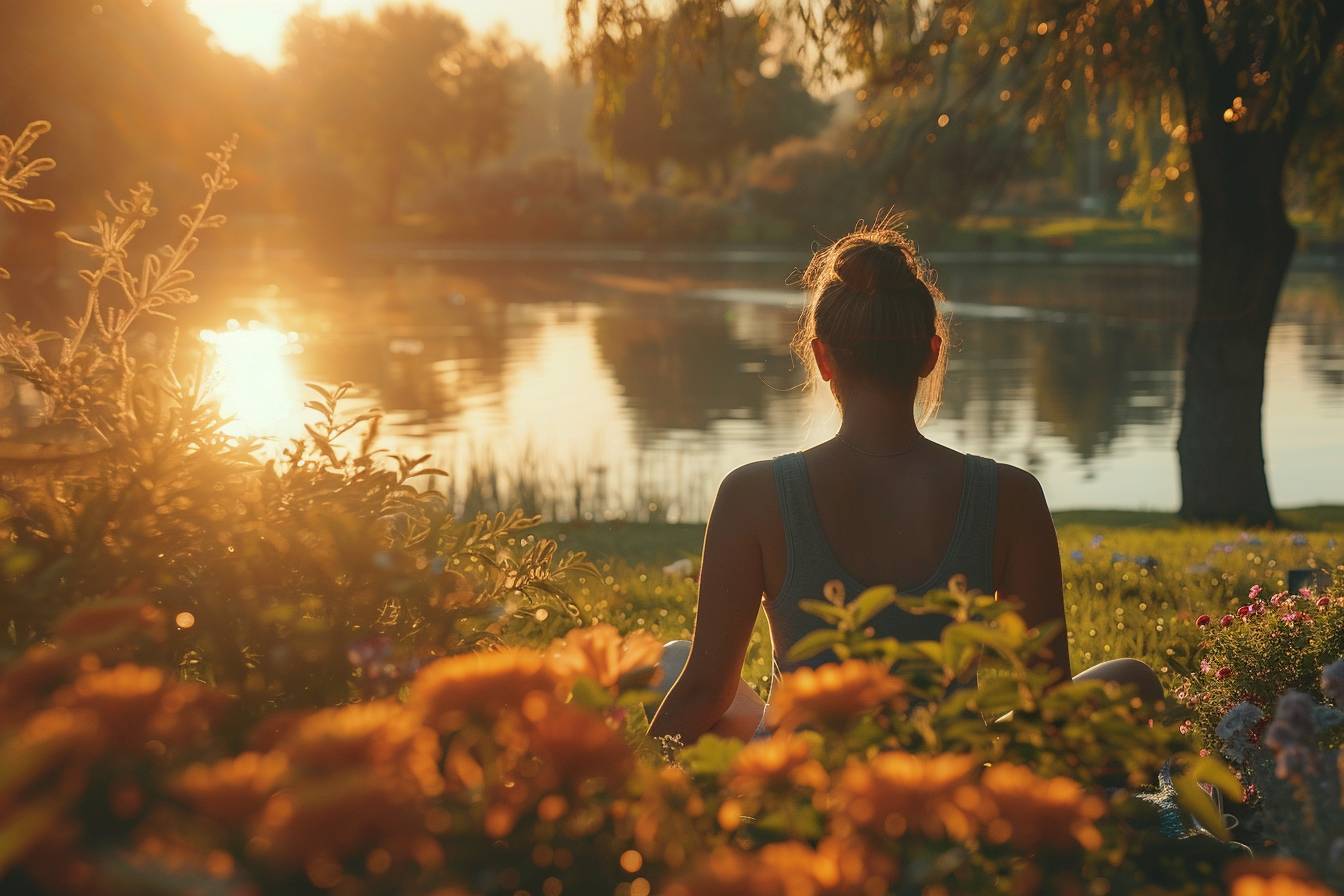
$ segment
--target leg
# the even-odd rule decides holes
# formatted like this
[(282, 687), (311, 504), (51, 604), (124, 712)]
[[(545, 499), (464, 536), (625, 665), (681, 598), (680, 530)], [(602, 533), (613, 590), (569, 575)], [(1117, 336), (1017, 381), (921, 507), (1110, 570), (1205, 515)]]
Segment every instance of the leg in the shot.
[(1130, 658), (1122, 658), (1104, 662), (1091, 667), (1074, 677), (1073, 681), (1108, 681), (1137, 688), (1138, 696), (1147, 703), (1156, 703), (1165, 700), (1164, 689), (1153, 670), (1145, 663), (1139, 660)]
[[(721, 736), (747, 740), (754, 736), (764, 715), (765, 704), (749, 683), (739, 678), (737, 692), (732, 703), (721, 719), (710, 729), (711, 733)], [(684, 668), (689, 655), (691, 642), (687, 640), (675, 640), (666, 643), (659, 661), (660, 677), (653, 689), (658, 693), (659, 705), (671, 689)]]

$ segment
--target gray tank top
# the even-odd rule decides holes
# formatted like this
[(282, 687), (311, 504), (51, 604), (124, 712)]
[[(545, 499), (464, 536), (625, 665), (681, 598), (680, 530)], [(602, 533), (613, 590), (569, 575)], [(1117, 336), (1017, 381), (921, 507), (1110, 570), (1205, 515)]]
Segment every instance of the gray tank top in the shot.
[[(868, 587), (842, 568), (825, 536), (815, 506), (805, 460), (801, 452), (776, 457), (773, 468), (786, 537), (787, 571), (779, 594), (765, 603), (777, 668), (785, 672), (800, 665), (815, 666), (836, 659), (830, 651), (800, 663), (789, 663), (786, 658), (791, 646), (810, 632), (827, 624), (799, 607), (800, 599), (821, 599), (825, 583), (837, 579), (844, 585), (847, 598), (852, 599)], [(997, 469), (994, 460), (969, 454), (965, 456), (964, 485), (951, 539), (944, 556), (928, 579), (915, 587), (900, 588), (903, 595), (920, 595), (935, 589), (945, 588), (949, 579), (959, 573), (965, 575), (970, 588), (988, 593), (993, 591), (992, 561), (997, 501)], [(892, 606), (875, 617), (872, 624), (878, 637), (892, 637), (904, 641), (935, 640), (950, 620), (944, 616), (912, 614)]]

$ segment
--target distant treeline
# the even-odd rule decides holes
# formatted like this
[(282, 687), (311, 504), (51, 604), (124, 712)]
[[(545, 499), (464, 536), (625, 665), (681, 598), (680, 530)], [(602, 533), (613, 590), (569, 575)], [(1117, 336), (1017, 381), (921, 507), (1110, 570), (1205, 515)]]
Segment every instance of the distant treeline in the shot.
[[(839, 90), (824, 98), (753, 17), (734, 20), (690, 63), (656, 51), (688, 26), (676, 16), (649, 22), (647, 51), (625, 77), (615, 80), (548, 66), (504, 33), (472, 34), (452, 12), (430, 5), (392, 5), (366, 16), (324, 16), (310, 7), (289, 22), (283, 64), (274, 71), (214, 48), (209, 31), (177, 0), (46, 0), (8, 6), (0, 33), (0, 132), (15, 133), (30, 119), (45, 118), (55, 125), (45, 149), (60, 161), (42, 187), (58, 204), (57, 216), (25, 215), (6, 222), (8, 248), (40, 261), (54, 229), (86, 222), (108, 186), (118, 193), (143, 179), (152, 182), (173, 214), (207, 151), (232, 132), (240, 133), (239, 189), (228, 202), (233, 223), (222, 239), (288, 245), (406, 240), (793, 241), (841, 231), (881, 207), (908, 209), (929, 239), (970, 211), (1095, 214), (1124, 209), (1135, 160), (1085, 135), (1062, 147), (1028, 135), (1016, 120), (986, 107), (972, 127), (945, 128), (934, 91)], [(1178, 199), (1167, 212), (1188, 216)]]

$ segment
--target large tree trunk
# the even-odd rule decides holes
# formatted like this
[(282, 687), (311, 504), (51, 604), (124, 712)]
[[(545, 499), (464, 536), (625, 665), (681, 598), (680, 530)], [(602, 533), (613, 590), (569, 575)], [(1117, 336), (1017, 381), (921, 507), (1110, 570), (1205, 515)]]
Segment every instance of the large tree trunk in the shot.
[(1277, 522), (1266, 479), (1262, 432), (1262, 411), (1267, 343), (1280, 292), (1296, 243), (1296, 232), (1287, 219), (1283, 197), (1283, 175), (1288, 140), (1272, 130), (1241, 133), (1219, 126), (1189, 148), (1200, 200), (1199, 265), (1197, 303), (1187, 339), (1181, 426), (1178, 447), (1182, 493), (1181, 517), (1192, 521), (1268, 525)]

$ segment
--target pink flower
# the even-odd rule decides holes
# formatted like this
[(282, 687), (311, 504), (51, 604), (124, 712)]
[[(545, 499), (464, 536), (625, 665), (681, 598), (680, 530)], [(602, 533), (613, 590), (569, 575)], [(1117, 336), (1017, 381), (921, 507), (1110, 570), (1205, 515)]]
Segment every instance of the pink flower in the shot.
[(1202, 627), (1206, 627), (1211, 621), (1209, 614), (1201, 614), (1196, 621), (1197, 626)]
[(1228, 667), (1221, 667), (1216, 673), (1216, 678), (1219, 680), (1224, 680), (1231, 675), (1231, 669)]
[(1235, 619), (1232, 615), (1228, 614), (1222, 617), (1219, 624), (1223, 627), (1228, 627), (1232, 625)]
[(1242, 618), (1247, 618), (1251, 613), (1251, 607), (1247, 605), (1242, 605), (1238, 610), (1236, 614)]
[(1265, 613), (1267, 608), (1265, 602), (1261, 601), (1256, 601), (1252, 606), (1252, 612), (1258, 615)]
[(1255, 601), (1263, 591), (1262, 585), (1256, 584), (1250, 587), (1248, 596), (1251, 601)]
[(1286, 595), (1286, 592), (1279, 592), (1270, 597), (1270, 603), (1274, 606), (1279, 606)]

